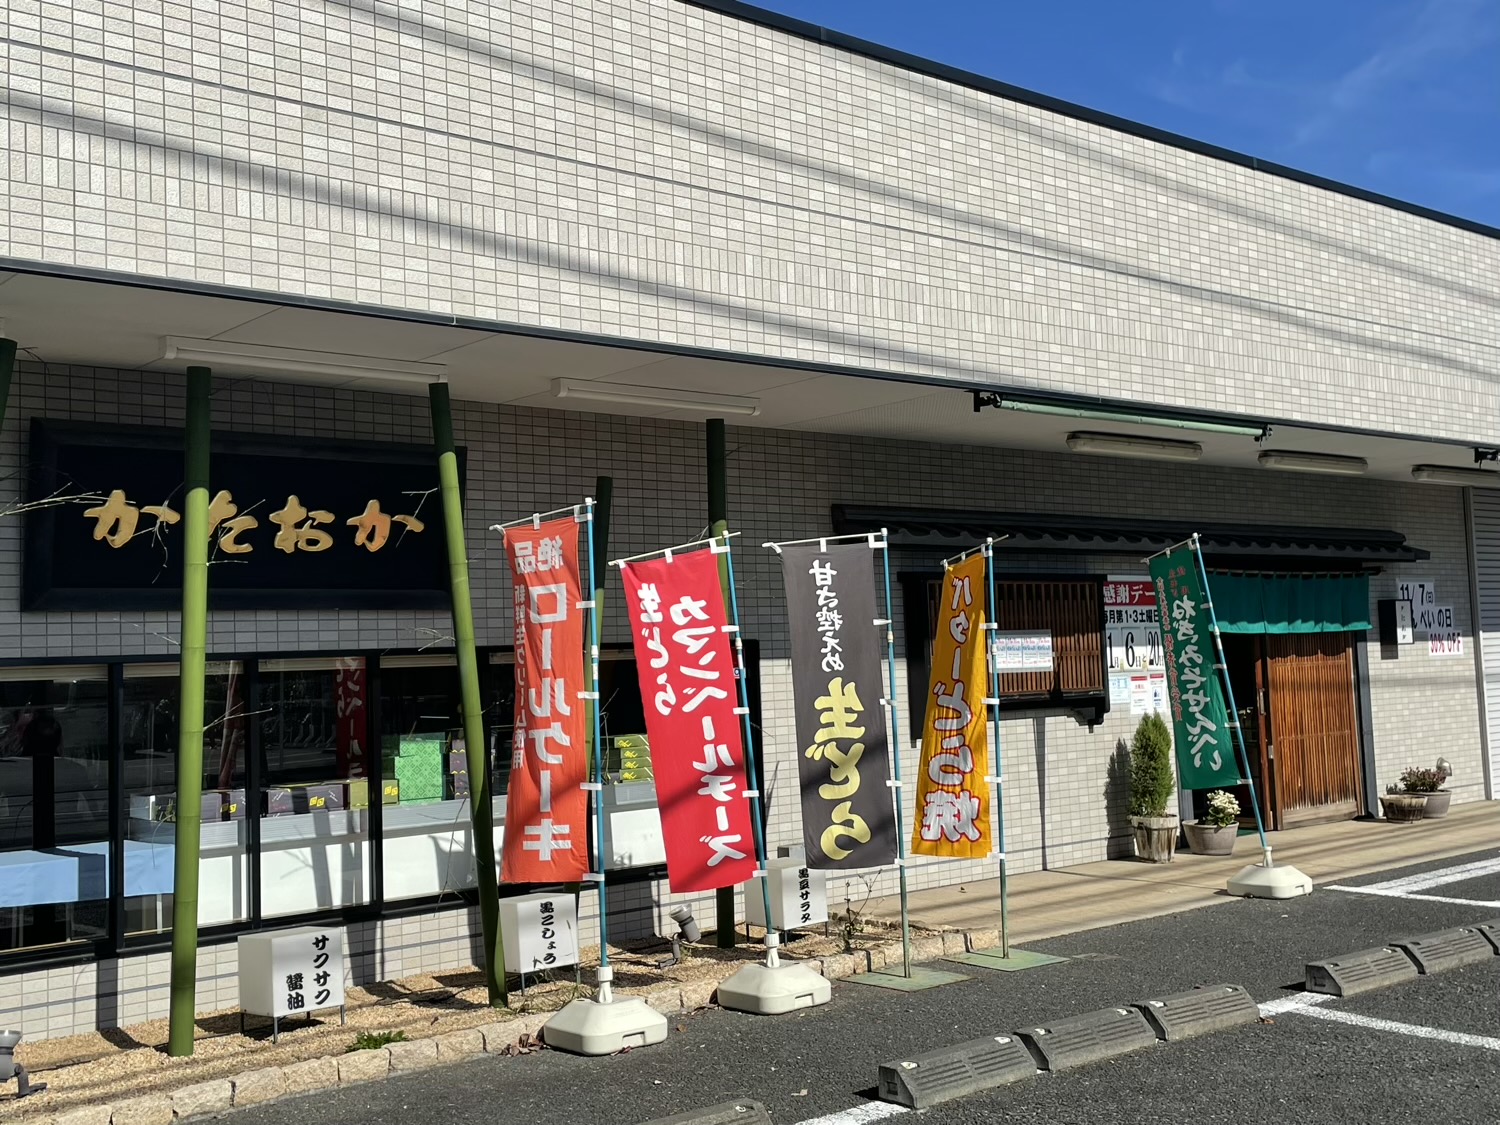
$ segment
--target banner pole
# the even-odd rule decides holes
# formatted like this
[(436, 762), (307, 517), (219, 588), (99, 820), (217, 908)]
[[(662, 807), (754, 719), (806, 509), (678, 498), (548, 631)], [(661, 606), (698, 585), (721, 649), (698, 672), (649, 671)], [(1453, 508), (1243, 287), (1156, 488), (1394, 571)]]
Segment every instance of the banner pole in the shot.
[(773, 925), (765, 835), (762, 823), (762, 802), (750, 714), (743, 651), (743, 645), (734, 579), (734, 571), (729, 539), (725, 538), (722, 551), (721, 572), (725, 575), (729, 599), (730, 622), (733, 627), (733, 633), (739, 706), (741, 711), (747, 781), (752, 787), (747, 795), (751, 803), (752, 829), (766, 922), (765, 946), (767, 967), (775, 970), (779, 965), (779, 934)]
[[(596, 558), (595, 501), (591, 498), (586, 501), (589, 578), (594, 597), (589, 611), (589, 730), (592, 750), (590, 766), (595, 827), (596, 880), (598, 899), (600, 943), (600, 967), (598, 985), (598, 1001), (603, 1004), (612, 1002), (612, 974), (608, 954), (607, 892), (605, 874), (607, 863), (608, 829), (604, 810), (603, 789), (604, 775), (599, 690), (600, 609), (602, 601), (602, 590), (598, 581), (598, 566)], [(604, 485), (605, 477), (598, 482)]]
[(884, 592), (886, 656), (887, 660), (887, 713), (889, 732), (892, 787), (895, 819), (903, 962), (903, 977), (912, 977), (912, 956), (910, 926), (908, 879), (906, 867), (906, 843), (904, 835), (901, 760), (902, 736), (900, 730), (897, 703), (896, 661), (893, 627), (894, 615), (891, 586), (888, 532), (883, 527), (881, 547)]
[[(1189, 550), (1194, 556), (1202, 586), (1216, 652), (1217, 668), (1220, 672), (1230, 713), (1230, 722), (1245, 780), (1248, 785), (1265, 869), (1273, 868), (1272, 850), (1267, 840), (1256, 788), (1251, 771), (1238, 711), (1229, 675), (1217, 617), (1198, 535), (1194, 534), (1189, 541)], [(1162, 622), (1164, 629), (1169, 624), (1163, 613)]]
[[(705, 422), (707, 498), (710, 539), (723, 536), (728, 532), (727, 467), (727, 440), (724, 420), (710, 418)], [(718, 948), (733, 948), (736, 943), (734, 890), (730, 887), (718, 889), (715, 899), (716, 944)], [(719, 568), (721, 588), (726, 605), (732, 598), (732, 576), (721, 559)]]
[(993, 732), (995, 799), (994, 821), (999, 863), (1000, 897), (1000, 936), (1002, 957), (1006, 959), (1010, 956), (1008, 934), (1008, 875), (1004, 823), (1004, 808), (1003, 767), (1001, 750), (1000, 681), (998, 665), (998, 618), (993, 556), (994, 539), (988, 539), (983, 548), (986, 565), (987, 598), (986, 603), (986, 626), (990, 689), (989, 705)]

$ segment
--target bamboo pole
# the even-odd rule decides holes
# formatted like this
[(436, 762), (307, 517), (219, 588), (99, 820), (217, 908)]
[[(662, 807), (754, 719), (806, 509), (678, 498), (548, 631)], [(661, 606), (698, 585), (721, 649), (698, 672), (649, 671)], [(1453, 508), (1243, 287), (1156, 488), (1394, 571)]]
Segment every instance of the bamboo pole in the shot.
[(460, 485), (448, 384), (437, 382), (430, 385), (430, 412), (438, 465), (444, 518), (463, 723), (470, 784), (470, 804), (484, 952), (482, 967), (491, 1007), (507, 1007), (508, 1001), (504, 964), (504, 948), (498, 909), (498, 878), (494, 858), (492, 802), (484, 741), (484, 730)]
[(15, 364), (17, 341), (6, 338), (0, 338), (0, 427), (3, 427), (7, 411), (9, 395)]
[(176, 767), (176, 806), (168, 1054), (173, 1057), (191, 1056), (194, 1048), (198, 932), (199, 864), (201, 833), (209, 533), (210, 392), (212, 371), (205, 367), (189, 367), (186, 373), (184, 557), (182, 588), (179, 733)]

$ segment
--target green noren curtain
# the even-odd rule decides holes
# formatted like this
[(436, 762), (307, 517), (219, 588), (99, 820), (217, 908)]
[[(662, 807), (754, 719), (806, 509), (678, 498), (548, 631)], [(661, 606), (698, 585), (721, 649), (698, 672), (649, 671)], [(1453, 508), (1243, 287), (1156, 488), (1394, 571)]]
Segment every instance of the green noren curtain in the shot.
[(1210, 574), (1210, 593), (1220, 629), (1223, 633), (1266, 634), (1360, 632), (1370, 629), (1368, 575), (1334, 575)]

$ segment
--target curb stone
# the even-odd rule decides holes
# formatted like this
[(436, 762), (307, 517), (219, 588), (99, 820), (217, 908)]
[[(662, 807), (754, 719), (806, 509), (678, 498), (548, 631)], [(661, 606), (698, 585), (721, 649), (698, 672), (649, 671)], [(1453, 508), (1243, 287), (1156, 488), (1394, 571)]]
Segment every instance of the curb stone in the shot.
[(170, 1094), (163, 1093), (140, 1096), (113, 1104), (111, 1119), (112, 1125), (171, 1125), (174, 1120), (173, 1100)]
[(195, 1084), (178, 1089), (171, 1094), (174, 1117), (179, 1121), (196, 1117), (216, 1115), (231, 1109), (234, 1103), (233, 1092), (233, 1079), (226, 1078)]
[[(227, 1078), (186, 1086), (173, 1092), (132, 1098), (114, 1105), (80, 1106), (56, 1115), (29, 1120), (26, 1125), (168, 1125), (327, 1089), (381, 1080), (394, 1073), (410, 1073), (436, 1066), (507, 1052), (527, 1037), (535, 1043), (550, 1013), (535, 1013), (419, 1040), (394, 1043), (382, 1048), (305, 1060), (282, 1067), (256, 1068)], [(833, 981), (899, 962), (899, 942), (854, 954), (838, 954), (802, 962)], [(706, 979), (674, 989), (660, 989), (643, 997), (650, 1006), (670, 1017), (711, 1005), (720, 981)], [(954, 932), (912, 939), (913, 961), (939, 960), (951, 946), (962, 950), (965, 934)], [(975, 931), (969, 938), (974, 949), (989, 948), (999, 943), (996, 931)], [(739, 965), (726, 965), (726, 976)]]

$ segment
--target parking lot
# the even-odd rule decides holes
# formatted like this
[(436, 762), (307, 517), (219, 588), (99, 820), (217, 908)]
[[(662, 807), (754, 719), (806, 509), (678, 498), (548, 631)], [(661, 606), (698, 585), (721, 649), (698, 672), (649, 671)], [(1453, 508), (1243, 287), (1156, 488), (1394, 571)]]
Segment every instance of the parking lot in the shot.
[(878, 1064), (914, 1053), (1207, 984), (1242, 984), (1262, 1006), (1261, 1022), (1055, 1074), (1045, 1074), (922, 1112), (922, 1121), (945, 1125), (998, 1121), (1037, 1122), (1494, 1122), (1500, 1114), (1500, 958), (1355, 997), (1314, 1003), (1298, 989), (1306, 963), (1416, 934), (1500, 917), (1500, 854), (1489, 852), (1363, 879), (1286, 902), (1246, 900), (1038, 943), (1031, 947), (1069, 960), (1015, 974), (958, 966), (971, 980), (912, 995), (841, 982), (826, 1007), (782, 1017), (754, 1017), (716, 1010), (677, 1019), (667, 1044), (606, 1059), (584, 1060), (552, 1052), (518, 1059), (489, 1059), (328, 1094), (316, 1106), (297, 1100), (236, 1116), (247, 1125), (300, 1125), (307, 1120), (353, 1125), (375, 1119), (479, 1125), (522, 1120), (541, 1125), (629, 1125), (740, 1096), (765, 1103), (775, 1124), (851, 1125), (906, 1116), (896, 1107), (873, 1101)]

